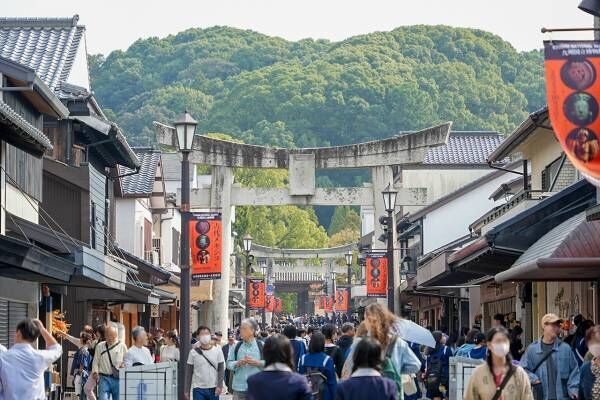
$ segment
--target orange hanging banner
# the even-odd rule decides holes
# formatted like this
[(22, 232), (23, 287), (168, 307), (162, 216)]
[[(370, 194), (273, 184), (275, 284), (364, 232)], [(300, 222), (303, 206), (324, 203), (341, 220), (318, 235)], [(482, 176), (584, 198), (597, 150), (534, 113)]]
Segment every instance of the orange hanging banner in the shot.
[(249, 288), (249, 292), (248, 307), (253, 310), (261, 309), (265, 307), (265, 286), (264, 279), (260, 278), (251, 278), (248, 280)]
[(341, 312), (345, 312), (349, 311), (349, 288), (340, 288), (336, 290), (335, 310)]
[(325, 295), (324, 297), (323, 295), (323, 308), (326, 313), (330, 313), (333, 312), (333, 298), (334, 297)]
[(599, 108), (600, 80), (598, 76), (600, 69), (600, 42), (590, 41), (545, 41), (545, 66), (548, 109), (554, 132), (565, 153), (573, 165), (582, 173), (593, 181), (600, 179), (600, 127)]
[(190, 259), (192, 280), (212, 280), (221, 278), (222, 236), (222, 225), (220, 213), (193, 213), (190, 217), (189, 223), (190, 237), (190, 247), (191, 255)]
[(276, 297), (275, 300), (276, 300), (275, 311), (277, 313), (281, 313), (282, 311), (282, 299), (278, 297)]
[(274, 311), (276, 307), (276, 300), (274, 296), (272, 295), (266, 295), (266, 300), (265, 310), (268, 312), (274, 312)]
[(366, 266), (366, 275), (367, 297), (379, 297), (383, 298), (387, 297), (387, 292), (388, 264), (386, 254), (382, 253), (370, 253), (367, 255)]

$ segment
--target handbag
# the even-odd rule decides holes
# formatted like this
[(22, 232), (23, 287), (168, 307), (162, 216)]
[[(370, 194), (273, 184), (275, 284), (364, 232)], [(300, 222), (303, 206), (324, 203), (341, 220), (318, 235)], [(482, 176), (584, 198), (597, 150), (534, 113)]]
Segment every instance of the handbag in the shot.
[(401, 374), (401, 377), (404, 394), (409, 396), (413, 395), (417, 393), (417, 387), (415, 381), (415, 374)]
[(112, 361), (110, 350), (111, 350), (117, 346), (121, 342), (117, 342), (116, 344), (109, 348), (107, 346), (106, 352), (108, 355), (109, 360), (111, 368), (111, 377), (116, 378), (114, 379), (119, 379), (119, 369), (115, 367)]
[[(534, 400), (543, 400), (544, 398), (543, 388), (541, 382), (536, 384), (531, 384), (531, 388)], [(552, 355), (553, 351), (553, 350), (544, 355), (537, 365), (533, 368), (532, 373), (535, 374), (536, 372), (543, 363)]]
[(507, 384), (514, 372), (515, 368), (511, 365), (508, 371), (500, 385), (496, 389), (496, 391), (492, 399), (493, 400), (497, 400), (499, 399), (501, 395), (503, 390)]

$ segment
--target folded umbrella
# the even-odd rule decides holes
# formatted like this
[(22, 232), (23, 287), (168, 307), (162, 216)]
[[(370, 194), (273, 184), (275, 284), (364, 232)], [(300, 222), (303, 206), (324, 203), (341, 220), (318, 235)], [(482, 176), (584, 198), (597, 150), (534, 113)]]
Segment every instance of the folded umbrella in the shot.
[(428, 330), (410, 320), (405, 319), (401, 319), (395, 326), (396, 329), (399, 336), (406, 341), (407, 341), (434, 348), (436, 344), (435, 340), (431, 332)]

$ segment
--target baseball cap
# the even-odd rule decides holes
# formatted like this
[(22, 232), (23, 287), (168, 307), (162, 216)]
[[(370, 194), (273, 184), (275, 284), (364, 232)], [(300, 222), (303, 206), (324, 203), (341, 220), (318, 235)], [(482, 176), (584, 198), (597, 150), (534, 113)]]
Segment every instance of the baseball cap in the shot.
[(560, 324), (562, 321), (562, 319), (557, 316), (558, 315), (551, 313), (547, 313), (549, 314), (544, 315), (541, 320), (542, 325), (553, 324)]

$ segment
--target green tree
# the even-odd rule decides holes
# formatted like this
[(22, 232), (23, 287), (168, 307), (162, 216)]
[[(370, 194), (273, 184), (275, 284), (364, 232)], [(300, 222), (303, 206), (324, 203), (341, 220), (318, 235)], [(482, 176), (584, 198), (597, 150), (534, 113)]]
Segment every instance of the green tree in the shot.
[(329, 235), (331, 236), (343, 230), (348, 229), (355, 231), (360, 231), (361, 225), (361, 219), (357, 212), (349, 206), (337, 206), (331, 220), (328, 230)]
[(332, 235), (329, 240), (329, 247), (334, 247), (354, 243), (358, 243), (360, 236), (360, 230), (351, 228), (346, 228)]

